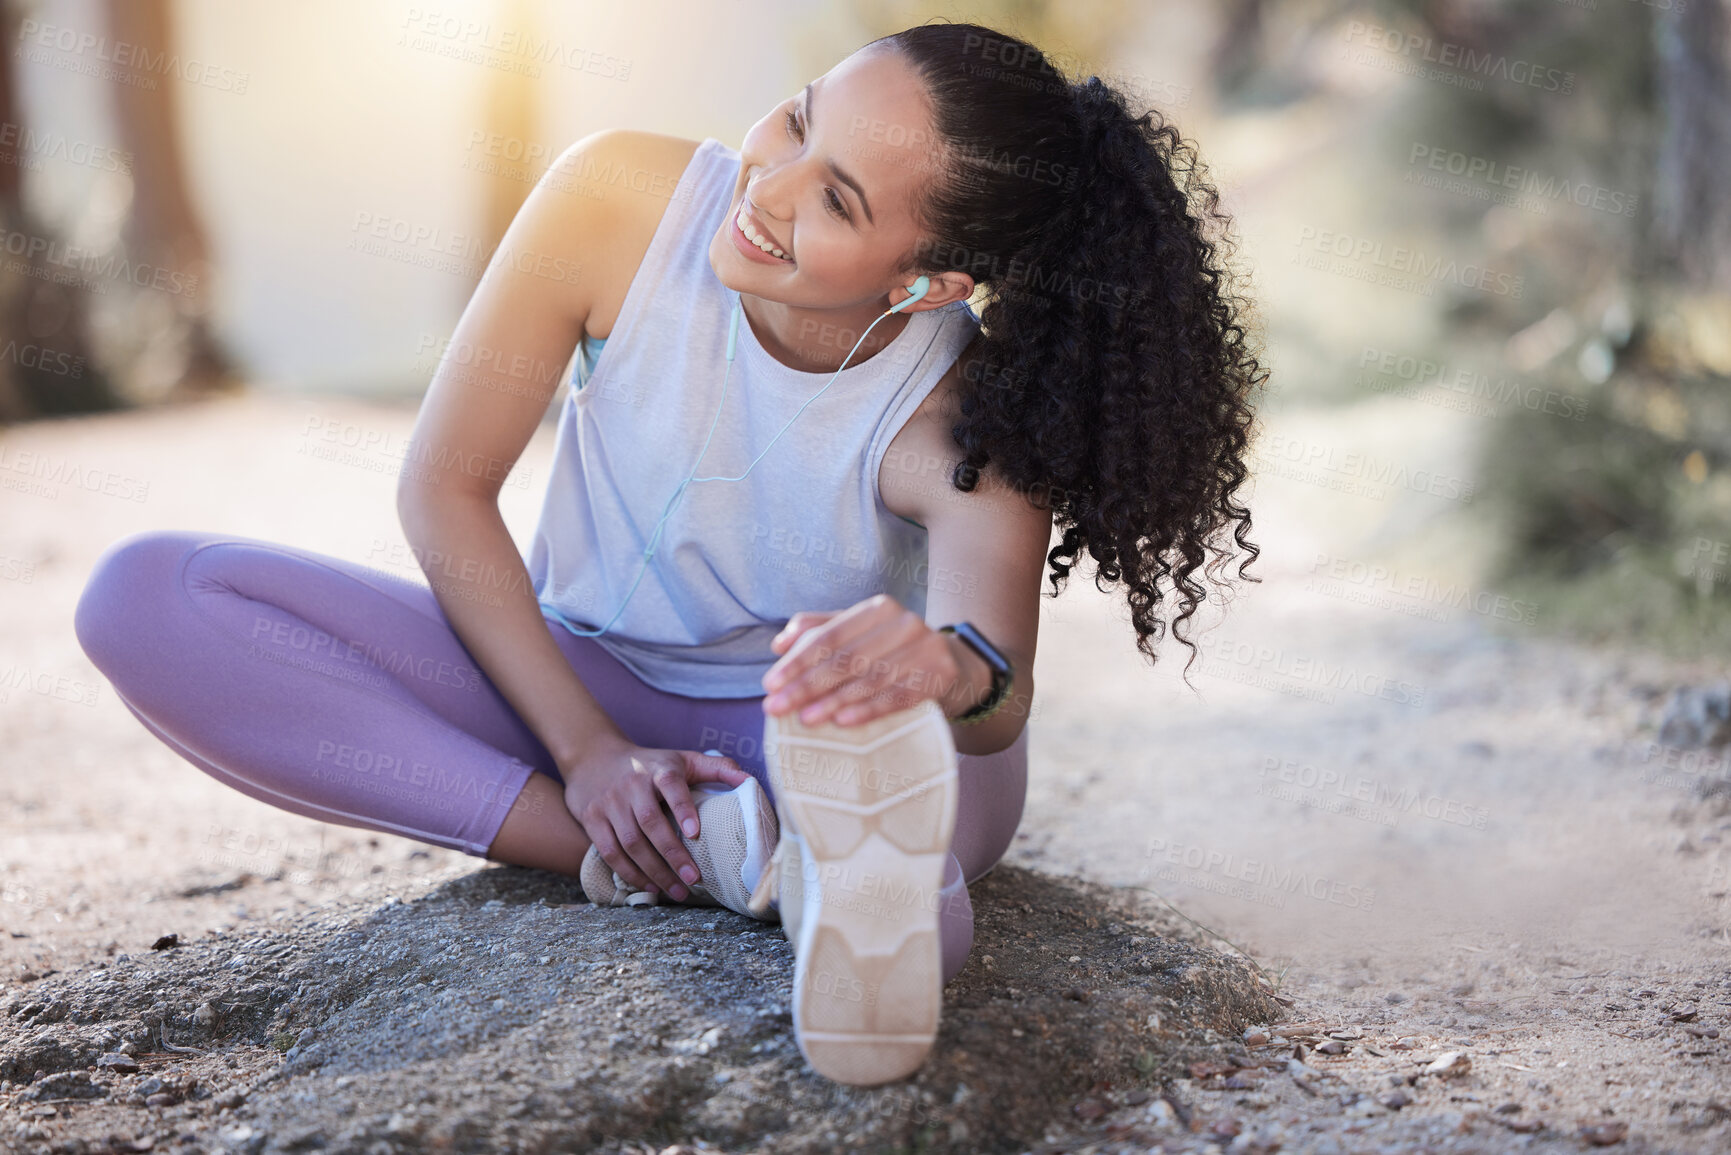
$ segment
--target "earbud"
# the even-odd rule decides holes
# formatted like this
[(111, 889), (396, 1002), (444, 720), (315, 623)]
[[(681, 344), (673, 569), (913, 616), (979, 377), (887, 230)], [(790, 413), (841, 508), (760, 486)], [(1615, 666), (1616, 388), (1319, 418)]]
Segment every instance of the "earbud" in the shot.
[(897, 312), (911, 305), (920, 300), (930, 291), (930, 277), (922, 275), (911, 285), (906, 287), (912, 295), (902, 302), (890, 308), (888, 312), (892, 313)]

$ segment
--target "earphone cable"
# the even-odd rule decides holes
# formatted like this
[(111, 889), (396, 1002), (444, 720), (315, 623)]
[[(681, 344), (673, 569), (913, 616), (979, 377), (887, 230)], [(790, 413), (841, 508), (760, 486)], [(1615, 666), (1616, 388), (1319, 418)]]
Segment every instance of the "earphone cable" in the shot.
[[(899, 306), (887, 310), (869, 325), (828, 382), (802, 405), (738, 477), (695, 477), (695, 470), (706, 454), (722, 413), (734, 358), (738, 326), (742, 308), (742, 299), (736, 292), (734, 309), (731, 314), (726, 355), (727, 364), (718, 406), (709, 431), (690, 474), (675, 490), (656, 525), (644, 550), (639, 570), (624, 598), (607, 623), (595, 630), (574, 626), (557, 607), (544, 606), (571, 632), (577, 636), (596, 637), (606, 632), (624, 611), (647, 569), (666, 521), (690, 484), (703, 481), (739, 481), (745, 478), (779, 438), (808, 406), (833, 384), (876, 323), (898, 310)], [(923, 291), (903, 302), (903, 306), (925, 295)]]

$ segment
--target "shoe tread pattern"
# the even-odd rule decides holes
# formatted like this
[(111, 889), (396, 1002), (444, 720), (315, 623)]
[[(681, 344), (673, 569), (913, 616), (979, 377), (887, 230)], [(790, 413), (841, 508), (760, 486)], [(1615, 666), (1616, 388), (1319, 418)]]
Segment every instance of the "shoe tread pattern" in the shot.
[[(954, 826), (957, 797), (956, 757), (946, 718), (930, 701), (861, 726), (805, 725), (794, 715), (769, 716), (771, 777), (786, 827), (800, 846), (797, 887), (804, 917), (797, 919), (794, 1018), (801, 1050), (820, 1074), (851, 1085), (873, 1085), (904, 1077), (920, 1067), (935, 1037), (941, 1010), (941, 942), (938, 930), (938, 893)], [(783, 919), (790, 888), (783, 884)]]

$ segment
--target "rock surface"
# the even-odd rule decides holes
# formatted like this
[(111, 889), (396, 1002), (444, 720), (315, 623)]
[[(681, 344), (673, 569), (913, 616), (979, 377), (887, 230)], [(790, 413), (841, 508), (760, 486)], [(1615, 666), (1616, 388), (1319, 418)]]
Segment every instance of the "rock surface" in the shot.
[[(205, 1150), (367, 1149), (378, 1140), (464, 1150), (586, 1150), (631, 1142), (699, 1141), (725, 1151), (827, 1151), (838, 1141), (892, 1149), (1011, 1150), (1039, 1141), (1049, 1130), (1100, 1117), (1070, 1106), (1105, 1088), (1152, 1097), (1203, 1056), (1246, 1053), (1233, 1039), (1282, 1010), (1250, 967), (1199, 942), (1197, 932), (1135, 892), (1003, 866), (972, 887), (977, 919), (974, 960), (948, 987), (939, 1043), (914, 1079), (875, 1089), (841, 1087), (813, 1073), (796, 1050), (788, 1012), (791, 952), (779, 928), (706, 907), (596, 908), (564, 877), (510, 867), (484, 868), (411, 898), (372, 908), (353, 904), (246, 934), (208, 936), (104, 970), (51, 976), (0, 1004), (0, 1111), (14, 1115), (41, 1098), (112, 1101), (67, 1112), (56, 1121), (56, 1141), (99, 1145), (115, 1134), (189, 1136)], [(144, 1045), (132, 1075), (110, 1065), (101, 1084), (83, 1070), (117, 1037)]]

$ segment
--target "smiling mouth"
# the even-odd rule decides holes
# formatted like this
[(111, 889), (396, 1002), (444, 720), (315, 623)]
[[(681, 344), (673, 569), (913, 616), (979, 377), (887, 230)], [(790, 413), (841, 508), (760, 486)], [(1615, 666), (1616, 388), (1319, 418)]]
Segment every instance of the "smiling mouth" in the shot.
[(743, 199), (734, 219), (735, 225), (746, 238), (759, 249), (787, 263), (794, 263), (791, 257), (786, 254), (784, 250), (774, 244), (773, 240), (758, 232), (749, 222)]

